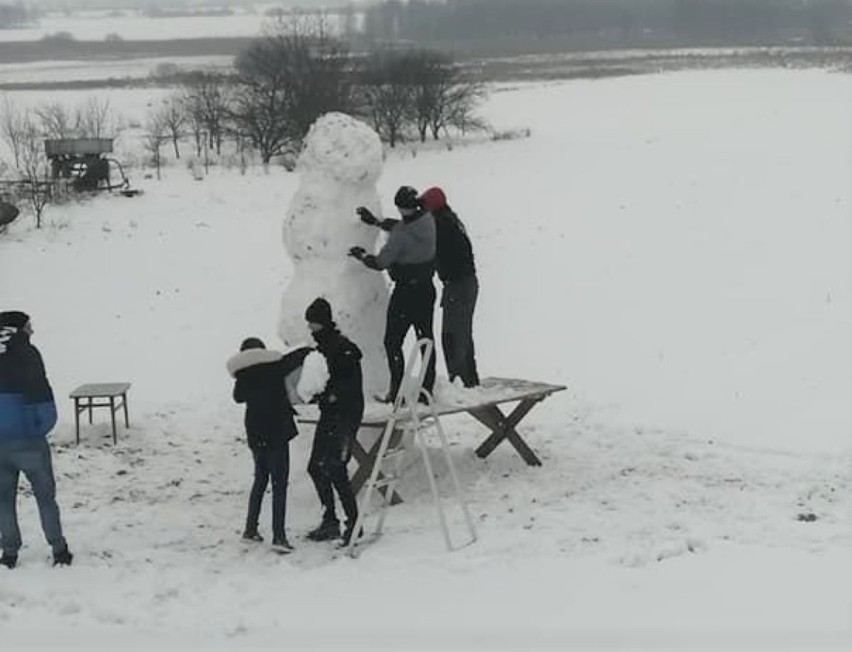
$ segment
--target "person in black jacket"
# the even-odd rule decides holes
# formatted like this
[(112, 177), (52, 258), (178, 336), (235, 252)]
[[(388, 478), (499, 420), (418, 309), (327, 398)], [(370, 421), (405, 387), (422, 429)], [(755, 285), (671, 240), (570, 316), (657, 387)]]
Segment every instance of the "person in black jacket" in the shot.
[(48, 380), (41, 354), (30, 341), (33, 331), (31, 320), (26, 313), (18, 311), (0, 312), (0, 540), (2, 544), (1, 565), (11, 569), (16, 566), (22, 542), (16, 511), (19, 476), (23, 473), (29, 481), (37, 504), (43, 532), (52, 549), (54, 565), (65, 566), (72, 564), (73, 556), (63, 535), (59, 508), (56, 499), (56, 485), (50, 449), (46, 438), (56, 424), (57, 414), (53, 392)]
[(472, 331), (474, 314), (479, 288), (471, 242), (461, 221), (448, 204), (442, 188), (434, 187), (425, 191), (420, 198), (426, 210), (434, 216), (436, 227), (436, 267), (438, 275), (444, 286), (440, 304), (443, 310), (442, 331), (442, 346), (449, 378), (451, 382), (458, 376), (466, 387), (478, 386), (479, 382)]
[(242, 341), (239, 352), (227, 361), (227, 369), (235, 379), (233, 398), (238, 403), (245, 403), (245, 425), (248, 444), (254, 460), (254, 480), (251, 488), (245, 528), (242, 536), (244, 540), (259, 542), (264, 541), (258, 531), (258, 522), (263, 496), (270, 481), (272, 482), (272, 521), (273, 547), (282, 552), (293, 550), (286, 536), (285, 524), (287, 487), (289, 472), (289, 440), (298, 435), (298, 430), (294, 418), (295, 412), (288, 398), (285, 382), (286, 376), (301, 366), (310, 349), (306, 347), (284, 355), (279, 352), (267, 349), (260, 339), (252, 337)]
[[(388, 219), (380, 220), (364, 207), (358, 207), (356, 211), (362, 221), (371, 226), (377, 226), (389, 233), (388, 240), (377, 255), (369, 255), (362, 247), (353, 247), (349, 253), (370, 269), (387, 270), (394, 284), (387, 310), (384, 344), (388, 360), (390, 383), (388, 394), (380, 400), (391, 403), (395, 401), (403, 379), (405, 363), (402, 347), (407, 333), (412, 326), (418, 339), (434, 339), (433, 330), (434, 305), (436, 297), (433, 281), (436, 244), (435, 220), (420, 204), (415, 188), (403, 186), (397, 190), (394, 201), (401, 215), (401, 220)], [(435, 357), (433, 353), (426, 362), (423, 388), (432, 392), (435, 378)]]
[(348, 545), (358, 516), (357, 502), (348, 477), (347, 464), (351, 457), (353, 443), (359, 429), (364, 410), (361, 363), (362, 353), (356, 345), (340, 333), (332, 318), (331, 306), (324, 298), (318, 298), (306, 309), (305, 318), (320, 351), (326, 359), (329, 375), (325, 389), (318, 397), (320, 416), (316, 429), (308, 469), (323, 507), (323, 514), (321, 524), (307, 535), (316, 542), (340, 537), (339, 522), (336, 515), (333, 488), (336, 490), (346, 517), (342, 545)]

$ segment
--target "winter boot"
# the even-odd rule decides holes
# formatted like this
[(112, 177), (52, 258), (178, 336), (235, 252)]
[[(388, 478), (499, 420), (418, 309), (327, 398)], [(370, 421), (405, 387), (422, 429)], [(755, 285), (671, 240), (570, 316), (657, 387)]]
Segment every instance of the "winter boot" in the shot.
[(400, 389), (400, 386), (395, 387), (391, 386), (386, 394), (378, 394), (373, 396), (375, 400), (380, 403), (390, 404), (394, 404), (397, 398), (398, 393)]
[(340, 535), (340, 531), (339, 522), (336, 520), (325, 520), (325, 518), (319, 526), (307, 534), (307, 539), (314, 541), (323, 541), (337, 539)]
[[(350, 542), (352, 537), (355, 524), (354, 522), (347, 522), (344, 532), (341, 538), (340, 546), (344, 547), (348, 546)], [(361, 539), (364, 535), (364, 531), (363, 527), (360, 527), (356, 539), (357, 540)]]
[(242, 535), (242, 540), (248, 542), (255, 542), (260, 543), (264, 540), (257, 530), (252, 530), (246, 529)]
[(4, 566), (11, 570), (15, 567), (17, 563), (18, 557), (16, 553), (8, 552), (3, 552), (2, 557), (0, 557), (0, 565)]
[(73, 556), (72, 554), (66, 546), (66, 547), (59, 551), (55, 551), (53, 554), (53, 566), (69, 566), (72, 564)]
[(274, 551), (284, 554), (287, 553), (292, 552), (294, 548), (289, 542), (285, 536), (277, 536), (273, 538), (272, 547)]

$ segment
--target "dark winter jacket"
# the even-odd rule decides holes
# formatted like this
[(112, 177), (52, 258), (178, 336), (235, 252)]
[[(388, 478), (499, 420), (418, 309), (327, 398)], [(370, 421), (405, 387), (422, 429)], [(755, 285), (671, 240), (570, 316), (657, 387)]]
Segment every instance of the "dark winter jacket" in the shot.
[(380, 227), (389, 232), (388, 240), (376, 256), (366, 255), (363, 260), (368, 267), (378, 270), (387, 270), (394, 281), (403, 283), (431, 279), (434, 273), (434, 263), (436, 248), (436, 237), (435, 218), (429, 213), (419, 210), (417, 212), (400, 220), (387, 219), (380, 222)]
[(21, 439), (46, 437), (56, 424), (57, 412), (52, 390), (47, 378), (41, 354), (30, 342), (29, 334), (14, 327), (5, 326), (0, 329), (0, 447), (3, 443)]
[(301, 366), (311, 349), (306, 347), (282, 356), (280, 352), (264, 349), (248, 349), (237, 354), (228, 361), (228, 368), (236, 378), (232, 397), (238, 403), (246, 403), (245, 425), (249, 448), (253, 450), (282, 445), (297, 435), (298, 431), (294, 418), (295, 412), (288, 398), (285, 382), (286, 376)]
[(339, 416), (353, 422), (360, 423), (364, 408), (363, 385), (361, 363), (362, 354), (359, 348), (334, 327), (326, 327), (313, 334), (318, 350), (326, 358), (329, 374), (329, 379), (325, 390), (319, 397), (319, 405), (321, 413)]
[(451, 208), (446, 206), (434, 212), (436, 228), (436, 268), (440, 279), (445, 283), (459, 280), (475, 275), (476, 271), (471, 242), (461, 221)]

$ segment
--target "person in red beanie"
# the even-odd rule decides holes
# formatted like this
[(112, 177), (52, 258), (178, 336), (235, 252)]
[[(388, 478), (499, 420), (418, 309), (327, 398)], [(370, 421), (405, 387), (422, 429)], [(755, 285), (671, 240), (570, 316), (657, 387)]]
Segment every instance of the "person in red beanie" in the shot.
[(476, 387), (479, 382), (472, 331), (474, 314), (479, 288), (471, 242), (463, 223), (449, 205), (444, 191), (439, 187), (431, 187), (420, 196), (421, 205), (435, 218), (436, 232), (436, 270), (443, 284), (443, 290), (440, 303), (443, 313), (441, 341), (446, 365), (450, 382), (460, 377), (465, 387)]

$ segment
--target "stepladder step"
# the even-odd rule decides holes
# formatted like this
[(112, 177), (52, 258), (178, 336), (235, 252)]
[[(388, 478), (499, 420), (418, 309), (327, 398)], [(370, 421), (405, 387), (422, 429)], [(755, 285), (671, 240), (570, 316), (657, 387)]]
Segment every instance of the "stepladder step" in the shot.
[(383, 460), (387, 462), (392, 461), (397, 461), (406, 455), (407, 451), (403, 446), (399, 448), (390, 449), (383, 455)]
[(394, 483), (398, 482), (399, 478), (396, 474), (387, 474), (381, 478), (377, 479), (373, 486), (377, 489), (381, 488), (386, 487)]

